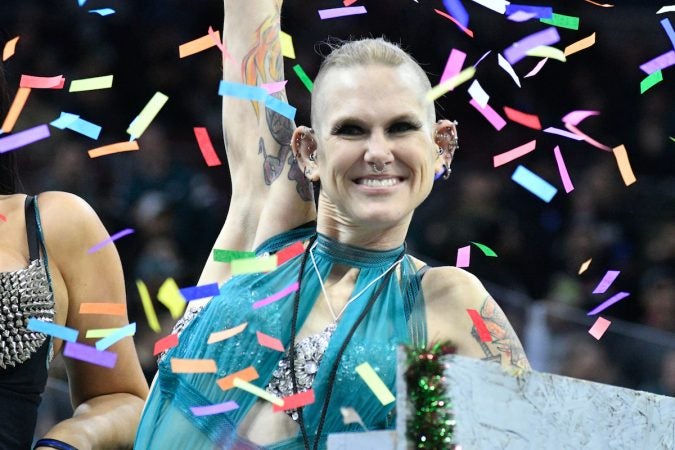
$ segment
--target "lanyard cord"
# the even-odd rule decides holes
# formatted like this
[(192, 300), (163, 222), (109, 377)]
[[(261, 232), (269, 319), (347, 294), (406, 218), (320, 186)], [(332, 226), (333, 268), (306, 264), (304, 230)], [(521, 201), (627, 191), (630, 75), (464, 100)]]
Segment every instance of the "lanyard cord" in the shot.
[[(330, 401), (337, 372), (341, 358), (357, 328), (364, 319), (387, 284), (394, 272), (393, 270), (389, 270), (383, 281), (378, 287), (371, 297), (368, 303), (350, 330), (342, 344), (337, 354), (329, 375), (326, 397), (323, 405), (319, 422), (312, 447), (313, 450), (317, 450)], [(308, 244), (302, 259), (298, 279), (298, 289), (295, 294), (294, 299), (294, 306), (291, 327), (290, 365), (293, 393), (298, 394), (297, 377), (295, 371), (295, 340), (297, 332), (297, 319), (299, 307), (301, 284), (308, 255), (318, 235), (314, 235)], [(309, 439), (304, 422), (303, 413), (304, 408), (300, 406), (299, 410), (298, 423), (300, 427), (303, 439), (305, 450), (310, 450)], [(397, 260), (401, 260), (405, 255), (407, 245), (404, 248)]]

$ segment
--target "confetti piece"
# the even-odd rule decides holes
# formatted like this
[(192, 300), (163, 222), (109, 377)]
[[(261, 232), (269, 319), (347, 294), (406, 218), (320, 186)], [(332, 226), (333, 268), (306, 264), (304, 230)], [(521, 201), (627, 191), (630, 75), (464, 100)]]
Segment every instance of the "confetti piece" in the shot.
[(491, 50), (488, 50), (487, 52), (483, 54), (473, 66), (474, 68), (482, 61), (491, 53)]
[(313, 88), (313, 83), (309, 77), (303, 69), (299, 64), (296, 64), (296, 65), (292, 67), (296, 74), (304, 85), (308, 90), (310, 92), (312, 92)]
[(591, 264), (592, 258), (591, 258), (586, 261), (582, 263), (579, 269), (578, 273), (579, 275), (585, 272)]
[(556, 188), (545, 180), (537, 175), (533, 172), (521, 165), (519, 165), (512, 175), (512, 180), (514, 181), (547, 203), (550, 202), (557, 192)]
[(477, 242), (471, 241), (471, 243), (475, 245), (483, 252), (485, 256), (492, 257), (497, 257), (497, 254), (492, 249), (485, 245)]
[(496, 12), (501, 14), (505, 14), (506, 7), (509, 2), (505, 0), (472, 0), (475, 2)]
[(349, 6), (356, 2), (358, 0), (344, 0), (343, 3), (344, 6)]
[(662, 81), (663, 81), (662, 70), (658, 70), (653, 72), (645, 78), (640, 82), (640, 93), (642, 94), (655, 85)]
[(666, 18), (660, 21), (660, 22), (665, 31), (669, 38), (673, 47), (675, 47), (675, 31), (673, 27), (668, 18)]
[(64, 85), (65, 81), (63, 75), (60, 75), (52, 77), (45, 77), (26, 75), (22, 75), (20, 81), (20, 87), (43, 89), (62, 89)]
[(505, 14), (507, 15), (511, 15), (518, 12), (523, 12), (529, 14), (533, 17), (540, 18), (552, 18), (553, 12), (552, 7), (541, 6), (525, 5), (515, 4), (511, 3), (506, 5)]
[(114, 368), (117, 358), (117, 354), (109, 351), (98, 351), (95, 347), (73, 342), (67, 342), (63, 351), (64, 356), (109, 368)]
[(565, 123), (566, 128), (578, 135), (585, 141), (590, 144), (598, 148), (603, 150), (610, 151), (610, 147), (607, 146), (601, 143), (582, 132), (575, 126), (569, 123)]
[(14, 127), (19, 115), (23, 109), (28, 98), (30, 94), (31, 90), (30, 88), (24, 88), (20, 87), (17, 91), (9, 110), (7, 115), (2, 125), (1, 131), (5, 133), (11, 132)]
[(566, 137), (577, 141), (581, 141), (584, 140), (583, 137), (571, 132), (553, 127), (547, 127), (549, 128), (543, 130), (544, 132), (558, 135)]
[(277, 266), (277, 260), (276, 255), (272, 255), (268, 256), (265, 256), (253, 258), (246, 258), (236, 259), (231, 262), (231, 275), (237, 275), (251, 273), (268, 272), (273, 271)]
[(355, 423), (360, 424), (365, 431), (367, 428), (359, 415), (354, 408), (348, 407), (340, 407), (340, 411), (343, 417), (343, 422), (345, 425)]
[(670, 5), (668, 6), (664, 6), (658, 10), (656, 14), (660, 14), (668, 12), (672, 12), (675, 11), (675, 5)]
[(469, 103), (485, 117), (493, 126), (496, 130), (500, 130), (506, 125), (506, 121), (488, 104), (484, 107), (481, 107), (476, 101), (472, 99)]
[(524, 22), (534, 18), (537, 18), (535, 14), (522, 11), (517, 11), (513, 13), (508, 15), (507, 18), (508, 20), (516, 22)]
[(210, 344), (222, 341), (230, 338), (240, 333), (247, 327), (248, 323), (246, 322), (235, 327), (228, 329), (216, 332), (212, 332), (209, 336), (207, 343)]
[(282, 398), (283, 402), (283, 406), (273, 405), (273, 412), (278, 412), (285, 411), (291, 409), (295, 409), (314, 403), (315, 399), (315, 395), (313, 389), (310, 388), (306, 391), (295, 394), (290, 395)]
[(236, 259), (254, 258), (256, 253), (247, 251), (240, 251), (221, 249), (213, 249), (213, 259), (218, 262), (229, 263)]
[(566, 57), (572, 54), (576, 53), (592, 46), (596, 43), (596, 37), (595, 32), (589, 36), (573, 43), (565, 47), (564, 54)]
[(81, 7), (85, 4), (87, 0), (78, 0), (78, 5)]
[(602, 303), (594, 309), (586, 314), (589, 316), (597, 314), (612, 305), (625, 298), (629, 296), (630, 294), (626, 292), (619, 292), (607, 300)]
[(168, 309), (173, 319), (177, 319), (181, 317), (186, 307), (186, 300), (182, 294), (176, 282), (173, 278), (167, 278), (162, 284), (158, 290), (157, 296), (157, 300)]
[(126, 303), (97, 303), (91, 302), (89, 303), (81, 303), (79, 311), (80, 314), (92, 314), (115, 315), (124, 316), (127, 312)]
[(605, 319), (599, 316), (593, 325), (587, 332), (592, 335), (596, 340), (600, 340), (608, 328), (611, 324), (611, 321)]
[(476, 71), (475, 67), (469, 67), (458, 74), (439, 84), (431, 88), (426, 95), (426, 100), (430, 102), (434, 101), (446, 93), (453, 90), (458, 86), (472, 78)]
[(239, 408), (239, 405), (234, 401), (226, 401), (228, 402), (221, 403), (205, 406), (196, 406), (190, 407), (191, 412), (196, 416), (202, 416), (218, 414), (231, 411)]
[(556, 27), (570, 29), (574, 30), (578, 30), (579, 26), (579, 18), (574, 16), (570, 16), (559, 14), (554, 13), (550, 19), (541, 18), (540, 22), (555, 26)]
[(365, 382), (381, 403), (384, 407), (385, 406), (395, 401), (395, 397), (376, 372), (368, 362), (364, 362), (355, 368), (357, 373)]
[(27, 328), (29, 330), (49, 335), (62, 340), (72, 342), (76, 342), (79, 334), (78, 330), (52, 323), (32, 318), (29, 318)]
[(260, 345), (277, 351), (284, 352), (285, 350), (280, 340), (259, 331), (256, 332), (258, 342)]
[(136, 323), (134, 322), (118, 329), (113, 333), (106, 337), (96, 342), (95, 346), (97, 350), (101, 351), (105, 350), (119, 341), (126, 337), (133, 336), (136, 332)]
[(507, 118), (514, 122), (518, 123), (522, 125), (533, 129), (540, 130), (542, 129), (539, 118), (537, 115), (525, 113), (506, 106), (503, 107), (503, 108)]
[(218, 380), (216, 382), (223, 391), (228, 390), (234, 387), (234, 381), (236, 378), (242, 380), (248, 381), (252, 381), (260, 377), (259, 376), (256, 370), (253, 366), (250, 366), (245, 369), (231, 374)]
[(217, 369), (215, 361), (212, 359), (191, 359), (171, 358), (171, 369), (173, 373), (216, 373)]
[(535, 75), (542, 69), (544, 65), (548, 60), (548, 58), (543, 58), (543, 59), (539, 61), (531, 71), (527, 73), (524, 77), (525, 78), (531, 77)]
[(198, 38), (180, 45), (179, 46), (179, 58), (183, 58), (203, 51), (212, 47), (216, 46), (216, 41), (220, 42), (221, 39), (219, 31), (216, 31), (212, 34), (215, 34), (215, 39), (209, 34)]
[(508, 151), (494, 156), (493, 159), (493, 167), (498, 167), (514, 160), (532, 151), (536, 148), (536, 140), (532, 140), (532, 141)]
[(469, 15), (465, 8), (459, 0), (443, 0), (443, 4), (448, 12), (454, 17), (456, 18), (459, 23), (464, 27), (468, 26), (469, 19)]
[(6, 61), (15, 54), (15, 49), (19, 39), (19, 36), (16, 37), (6, 42), (4, 48), (3, 47), (2, 60), (3, 62)]
[(302, 242), (295, 242), (295, 243), (281, 250), (276, 253), (278, 266), (295, 257), (304, 253), (304, 246)]
[(100, 8), (102, 9), (98, 9), (90, 10), (87, 12), (97, 14), (101, 16), (107, 16), (115, 13), (115, 10), (110, 8)]
[(294, 59), (296, 58), (292, 38), (293, 37), (281, 30), (279, 37), (282, 54), (283, 57)]
[[(511, 65), (515, 64), (526, 56), (528, 50), (532, 49), (541, 45), (551, 45), (557, 43), (560, 39), (559, 33), (555, 27), (550, 27), (541, 31), (531, 34), (508, 47), (503, 52), (506, 59)], [(549, 20), (547, 19), (539, 19), (542, 20)]]
[(65, 112), (61, 112), (59, 117), (49, 124), (60, 129), (65, 129), (80, 117), (77, 115)]
[(675, 62), (675, 50), (671, 50), (650, 60), (640, 66), (640, 70), (641, 70), (648, 75), (662, 69), (672, 66)]
[(213, 296), (219, 295), (219, 289), (217, 283), (210, 283), (210, 284), (181, 288), (180, 292), (186, 301), (190, 301)]
[(278, 113), (292, 121), (295, 120), (296, 108), (287, 103), (272, 96), (267, 96), (265, 100), (265, 106), (270, 109)]
[(214, 42), (214, 43), (219, 49), (223, 55), (224, 59), (226, 59), (236, 66), (237, 62), (236, 61), (227, 50), (220, 37), (219, 32), (213, 30), (213, 28), (209, 25), (208, 33)]
[(463, 64), (466, 58), (466, 53), (453, 48), (449, 56), (447, 61), (442, 75), (440, 81), (442, 83), (452, 77), (460, 73)]
[(464, 247), (458, 248), (457, 252), (456, 261), (456, 267), (461, 268), (465, 267), (469, 267), (470, 263), (470, 254), (471, 246), (466, 246)]
[(612, 150), (617, 162), (621, 176), (626, 186), (628, 186), (636, 182), (636, 178), (629, 162), (626, 149), (624, 145), (619, 145), (619, 146), (612, 149)]
[(597, 3), (591, 0), (584, 0), (587, 2), (597, 6), (604, 7), (614, 7), (614, 5), (610, 4), (605, 4)]
[(133, 234), (135, 230), (128, 228), (114, 234), (108, 238), (97, 244), (88, 249), (87, 253), (90, 254), (94, 253), (100, 250), (100, 249), (116, 240), (128, 235)]
[(543, 57), (557, 60), (562, 62), (566, 62), (566, 58), (562, 50), (549, 46), (538, 46), (534, 48), (527, 51), (526, 54), (528, 56), (539, 57)]
[(0, 215), (0, 220), (6, 222), (7, 222), (7, 220), (6, 216), (5, 216), (1, 214)]
[(347, 7), (337, 8), (318, 10), (319, 16), (323, 20), (352, 15), (365, 14), (367, 13), (365, 6), (358, 6), (356, 7)]
[(489, 100), (489, 96), (484, 90), (478, 81), (479, 80), (474, 80), (470, 86), (468, 92), (471, 96), (476, 102), (476, 103), (482, 107), (486, 106)]
[(120, 329), (118, 326), (117, 328), (95, 329), (91, 329), (87, 330), (85, 337), (88, 339), (100, 338), (104, 338), (110, 335)]
[(153, 350), (153, 356), (156, 356), (164, 351), (177, 346), (179, 341), (179, 335), (174, 333), (169, 335), (162, 338), (155, 342)]
[(235, 377), (232, 384), (236, 387), (252, 394), (275, 405), (280, 406), (284, 406), (284, 401), (280, 398), (270, 393), (263, 389), (237, 377)]
[(475, 328), (479, 335), (481, 342), (491, 342), (492, 338), (490, 333), (482, 318), (477, 310), (473, 309), (467, 309), (467, 311), (470, 316)]
[(19, 148), (46, 138), (50, 136), (49, 125), (43, 124), (28, 129), (0, 139), (0, 153), (18, 149)]
[(90, 158), (94, 158), (116, 153), (139, 150), (138, 141), (134, 140), (130, 141), (126, 141), (99, 147), (89, 150), (88, 153)]
[(519, 78), (511, 65), (501, 54), (498, 54), (498, 65), (510, 75), (518, 87), (521, 87), (521, 84)]
[(141, 137), (142, 134), (162, 108), (168, 99), (168, 97), (162, 93), (158, 91), (153, 96), (140, 113), (131, 123), (126, 131), (134, 139)]
[(559, 173), (566, 193), (571, 192), (574, 188), (562, 156), (559, 146), (554, 147), (554, 153)]
[(157, 333), (161, 331), (161, 327), (160, 325), (148, 291), (147, 287), (143, 281), (137, 279), (136, 284), (138, 289), (142, 304), (144, 312), (148, 321), (149, 326), (153, 331)]
[(456, 19), (450, 15), (444, 12), (437, 9), (434, 9), (435, 12), (440, 15), (448, 19), (458, 26), (463, 32), (473, 38), (474, 34), (473, 31), (465, 27)]
[(73, 80), (70, 85), (69, 92), (78, 92), (95, 90), (111, 88), (113, 83), (113, 75), (105, 75), (107, 76), (102, 76), (83, 79)]
[(69, 123), (66, 127), (71, 130), (95, 140), (97, 140), (99, 136), (101, 131), (101, 127), (95, 124), (78, 117)]
[(218, 166), (222, 164), (214, 148), (207, 131), (206, 127), (194, 127), (193, 130), (199, 146), (202, 155), (205, 161), (209, 167)]
[(564, 123), (568, 123), (576, 126), (581, 122), (587, 118), (594, 115), (600, 115), (599, 111), (581, 110), (576, 110), (567, 114), (561, 119)]
[(620, 273), (620, 271), (608, 270), (596, 287), (592, 292), (594, 294), (601, 294), (605, 293), (618, 276)]
[(261, 84), (260, 88), (261, 87), (266, 90), (268, 94), (271, 94), (282, 91), (285, 87), (287, 83), (287, 80), (283, 80), (281, 81)]
[(296, 281), (289, 286), (280, 291), (264, 299), (257, 301), (253, 304), (253, 309), (257, 309), (268, 305), (285, 297), (291, 293), (298, 290), (298, 282)]
[(244, 85), (246, 84), (228, 82), (221, 79), (219, 86), (218, 94), (221, 96), (230, 96), (248, 100), (264, 101), (267, 96), (266, 90), (260, 87)]

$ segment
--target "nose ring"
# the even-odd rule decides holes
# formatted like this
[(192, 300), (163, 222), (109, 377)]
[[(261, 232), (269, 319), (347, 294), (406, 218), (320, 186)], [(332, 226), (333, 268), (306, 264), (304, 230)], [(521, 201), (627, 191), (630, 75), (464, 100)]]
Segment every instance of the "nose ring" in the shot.
[(385, 170), (386, 164), (381, 167), (383, 168), (378, 168), (376, 163), (369, 163), (372, 169), (375, 174), (382, 174)]

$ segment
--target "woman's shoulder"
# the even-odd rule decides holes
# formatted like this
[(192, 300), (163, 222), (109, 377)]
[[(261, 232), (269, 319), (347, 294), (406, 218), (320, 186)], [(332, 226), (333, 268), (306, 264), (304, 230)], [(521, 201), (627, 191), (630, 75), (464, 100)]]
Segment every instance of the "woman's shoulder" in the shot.
[(430, 306), (442, 308), (459, 308), (464, 309), (478, 306), (484, 300), (487, 293), (486, 289), (477, 277), (464, 269), (452, 266), (442, 266), (429, 269), (424, 276), (422, 283), (422, 287), (426, 301)]
[(86, 200), (74, 194), (60, 191), (47, 191), (36, 195), (40, 219), (46, 240), (60, 246), (82, 242), (88, 242), (92, 238), (101, 238), (106, 234), (98, 215)]

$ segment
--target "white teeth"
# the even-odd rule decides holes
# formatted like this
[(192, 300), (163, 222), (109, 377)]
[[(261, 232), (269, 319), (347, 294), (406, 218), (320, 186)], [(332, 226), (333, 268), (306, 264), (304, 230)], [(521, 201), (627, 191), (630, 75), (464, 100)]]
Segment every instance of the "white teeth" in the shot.
[(398, 179), (394, 178), (384, 179), (375, 179), (365, 178), (360, 180), (360, 184), (363, 184), (367, 186), (376, 187), (392, 186), (398, 183)]

